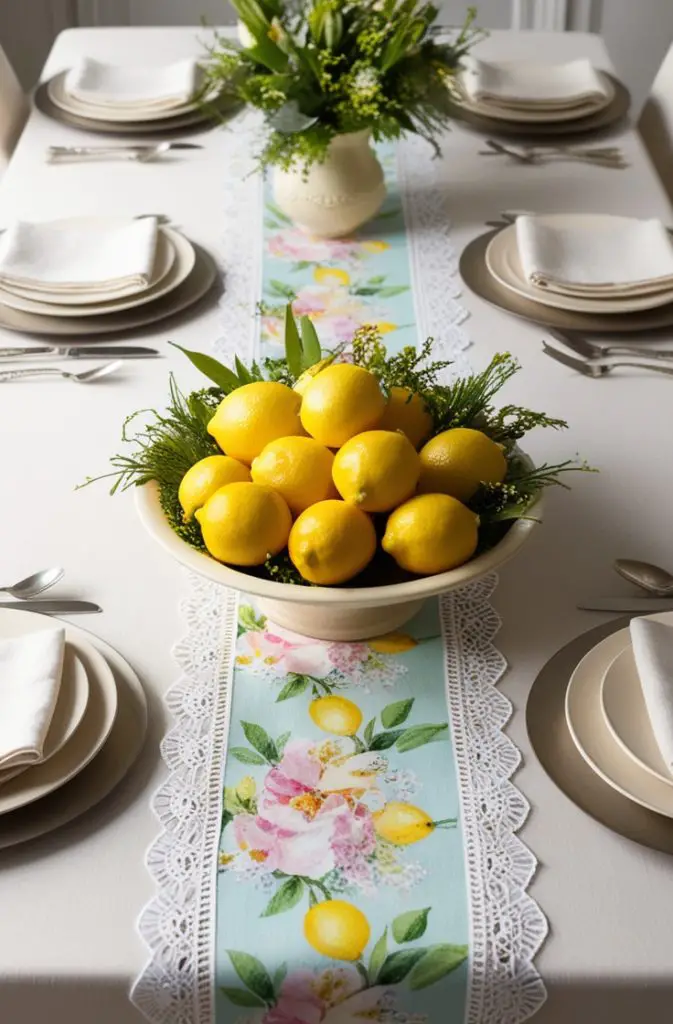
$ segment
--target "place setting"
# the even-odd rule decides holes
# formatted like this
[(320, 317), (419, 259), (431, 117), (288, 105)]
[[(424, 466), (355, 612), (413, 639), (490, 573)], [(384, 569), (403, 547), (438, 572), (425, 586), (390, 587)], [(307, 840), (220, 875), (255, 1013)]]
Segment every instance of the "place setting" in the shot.
[(461, 253), (459, 268), (462, 279), (472, 291), (491, 304), (514, 315), (550, 329), (591, 334), (641, 332), (673, 325), (673, 241), (667, 227), (655, 219), (646, 220), (610, 214), (532, 213), (525, 211), (504, 214), (501, 221), (488, 222), (494, 229), (474, 239)]
[[(217, 277), (216, 265), (210, 255), (161, 217), (150, 215), (137, 217), (72, 217), (40, 222), (16, 221), (0, 234), (0, 327), (31, 334), (61, 336), (71, 339), (119, 332), (151, 324), (192, 306), (208, 292)], [(0, 359), (25, 355), (25, 350), (0, 349)]]
[(49, 616), (102, 611), (95, 603), (62, 598), (46, 599), (39, 596), (61, 580), (64, 570), (52, 567), (4, 589), (14, 600), (0, 602), (0, 850), (38, 837), (80, 816), (111, 792), (133, 764), (142, 747), (147, 724), (146, 698), (137, 675), (117, 652), (89, 632)]
[[(68, 126), (99, 133), (121, 136), (138, 135), (177, 135), (189, 130), (202, 130), (210, 122), (214, 124), (233, 111), (235, 105), (217, 87), (211, 88), (208, 83), (205, 70), (197, 60), (186, 59), (163, 65), (117, 65), (86, 57), (70, 68), (56, 75), (38, 87), (34, 97), (35, 106), (44, 114)], [(61, 147), (55, 157), (66, 155)]]

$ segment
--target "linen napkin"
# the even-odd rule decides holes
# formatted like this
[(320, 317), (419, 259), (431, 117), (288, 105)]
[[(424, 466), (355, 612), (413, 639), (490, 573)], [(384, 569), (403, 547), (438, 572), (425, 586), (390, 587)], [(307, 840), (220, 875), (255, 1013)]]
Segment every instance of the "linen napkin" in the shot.
[(516, 236), (519, 256), (525, 277), (531, 284), (560, 294), (588, 298), (626, 297), (658, 293), (673, 288), (673, 244), (665, 227), (658, 220), (642, 220), (618, 216), (601, 218), (600, 224), (589, 218), (585, 226), (565, 223), (562, 217), (556, 216), (519, 216), (516, 221)]
[(673, 776), (673, 627), (650, 619), (639, 617), (631, 620), (630, 631), (634, 655), (648, 714), (657, 743), (668, 770)]
[(605, 81), (587, 59), (576, 60), (561, 64), (548, 64), (517, 60), (497, 62), (491, 62), (467, 57), (460, 78), (463, 90), (469, 99), (501, 108), (528, 111), (561, 111), (589, 105), (602, 106), (611, 94)]
[(89, 58), (85, 58), (67, 72), (64, 82), (64, 89), (67, 94), (88, 105), (129, 109), (138, 108), (161, 111), (182, 105), (192, 100), (200, 87), (202, 75), (201, 69), (195, 60), (185, 59), (164, 66), (121, 66), (108, 64)]
[(125, 222), (102, 222), (60, 221), (35, 223), (16, 221), (0, 237), (0, 285), (17, 286), (30, 291), (39, 299), (42, 293), (86, 294), (103, 292), (113, 297), (122, 290), (126, 295), (131, 287), (139, 291), (148, 286), (154, 265), (157, 240), (157, 220), (149, 217)]
[(55, 708), (61, 683), (65, 638), (65, 629), (60, 627), (16, 638), (0, 641), (0, 769), (5, 770), (37, 764), (42, 760), (44, 745)]

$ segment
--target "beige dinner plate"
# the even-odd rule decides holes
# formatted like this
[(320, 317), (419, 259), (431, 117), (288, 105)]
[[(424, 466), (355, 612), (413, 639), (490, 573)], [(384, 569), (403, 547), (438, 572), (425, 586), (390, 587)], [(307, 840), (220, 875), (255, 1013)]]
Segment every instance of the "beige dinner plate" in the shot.
[(599, 334), (630, 333), (637, 334), (673, 325), (673, 303), (651, 309), (614, 316), (610, 314), (590, 313), (563, 310), (520, 296), (504, 286), (492, 275), (487, 266), (485, 256), (489, 244), (498, 232), (490, 231), (475, 239), (465, 247), (460, 257), (459, 268), (462, 280), (474, 293), (496, 307), (528, 321), (541, 325), (565, 330)]
[(0, 304), (0, 328), (41, 336), (78, 337), (93, 338), (97, 335), (124, 332), (158, 322), (186, 309), (198, 302), (211, 288), (217, 277), (217, 268), (211, 257), (200, 247), (194, 244), (195, 260), (193, 269), (184, 281), (170, 292), (150, 302), (120, 311), (109, 312), (104, 315), (78, 316), (54, 316), (25, 312)]
[[(518, 251), (516, 225), (512, 224), (499, 232), (488, 244), (485, 255), (486, 268), (503, 287), (519, 296), (555, 308), (581, 313), (615, 315), (652, 309), (673, 303), (673, 289), (648, 295), (594, 299), (564, 295), (532, 285), (525, 277)], [(569, 228), (580, 227), (585, 230), (594, 227), (599, 230), (602, 222), (611, 218), (607, 215), (585, 215), (560, 214), (545, 216), (545, 221), (562, 223)]]
[[(65, 784), (88, 764), (105, 743), (114, 722), (117, 708), (117, 693), (114, 677), (105, 660), (87, 641), (75, 633), (69, 624), (65, 624), (66, 642), (72, 647), (85, 668), (89, 684), (88, 699), (85, 712), (72, 736), (50, 759), (28, 769), (6, 783), (0, 790), (0, 816), (38, 800)], [(0, 634), (3, 638), (25, 636), (49, 628), (42, 615), (4, 609), (0, 615)]]
[[(630, 642), (629, 630), (625, 629), (612, 634), (587, 653), (573, 672), (566, 694), (565, 708), (569, 731), (581, 755), (598, 775), (609, 785), (625, 796), (651, 811), (673, 818), (673, 787), (655, 777), (631, 758), (613, 736), (603, 715), (601, 700), (601, 688), (603, 677), (610, 664)], [(665, 613), (655, 618), (673, 623), (673, 614)]]
[[(103, 640), (80, 628), (71, 626), (70, 631), (93, 648), (102, 656), (114, 675), (118, 696), (117, 714), (109, 735), (102, 748), (89, 764), (65, 785), (43, 797), (39, 802), (5, 814), (1, 819), (0, 834), (0, 850), (35, 839), (72, 822), (96, 806), (116, 788), (136, 761), (144, 745), (148, 722), (147, 700), (138, 676), (120, 654)], [(87, 667), (90, 672), (94, 671), (92, 662)]]
[(579, 136), (587, 132), (595, 132), (613, 125), (620, 121), (628, 112), (630, 104), (630, 94), (624, 85), (612, 75), (602, 72), (614, 89), (614, 97), (608, 105), (582, 117), (565, 120), (526, 121), (522, 120), (511, 121), (489, 115), (479, 113), (457, 103), (452, 104), (455, 118), (467, 128), (483, 134), (491, 134), (523, 137), (530, 137), (531, 139)]
[(599, 71), (606, 89), (606, 94), (602, 100), (588, 101), (575, 107), (552, 110), (529, 110), (508, 108), (491, 103), (485, 100), (475, 100), (463, 95), (458, 104), (461, 108), (485, 117), (507, 122), (540, 124), (550, 124), (578, 120), (603, 111), (615, 100), (615, 86), (609, 75)]
[[(194, 100), (179, 104), (169, 109), (143, 108), (139, 106), (131, 110), (127, 107), (110, 105), (103, 106), (87, 103), (68, 94), (65, 88), (66, 70), (47, 82), (47, 93), (52, 102), (63, 111), (96, 120), (120, 122), (157, 122), (198, 111), (200, 106), (199, 101)], [(212, 102), (217, 99), (218, 90), (214, 89), (206, 96), (206, 102)]]
[[(61, 681), (56, 704), (44, 744), (42, 763), (47, 761), (62, 749), (75, 732), (81, 722), (87, 707), (89, 692), (89, 682), (83, 663), (70, 643), (65, 643)], [(30, 769), (31, 765), (0, 770), (0, 787), (4, 786), (9, 780)], [(0, 621), (0, 635), (5, 636), (1, 632), (3, 626)]]
[(669, 786), (673, 786), (673, 776), (667, 771), (665, 762), (660, 751), (650, 722), (631, 643), (609, 665), (602, 681), (601, 700), (604, 717), (614, 738), (628, 756), (632, 758), (639, 766)]
[(157, 257), (160, 262), (159, 270), (152, 274), (153, 283), (124, 297), (77, 305), (64, 305), (55, 299), (42, 301), (16, 296), (0, 286), (0, 303), (11, 308), (42, 316), (71, 317), (101, 316), (145, 305), (169, 293), (182, 284), (193, 270), (196, 257), (192, 244), (178, 232), (166, 227), (160, 227), (159, 232)]

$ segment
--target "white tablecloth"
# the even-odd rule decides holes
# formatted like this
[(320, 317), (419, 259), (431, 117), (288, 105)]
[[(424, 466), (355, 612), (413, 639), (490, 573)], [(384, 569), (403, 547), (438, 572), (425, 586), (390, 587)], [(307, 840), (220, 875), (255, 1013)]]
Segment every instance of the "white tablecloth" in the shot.
[[(104, 483), (75, 493), (73, 485), (106, 468), (106, 455), (118, 450), (122, 418), (131, 409), (164, 405), (168, 372), (175, 368), (185, 389), (201, 380), (178, 353), (164, 344), (167, 339), (207, 351), (220, 331), (216, 307), (194, 319), (145, 331), (136, 340), (162, 347), (162, 361), (135, 362), (104, 386), (76, 389), (65, 382), (37, 381), (4, 385), (0, 394), (0, 503), (3, 527), (2, 582), (10, 582), (46, 564), (64, 564), (71, 594), (100, 602), (105, 614), (77, 623), (94, 629), (127, 657), (144, 679), (151, 701), (152, 736), (142, 762), (113, 800), (81, 822), (29, 846), (0, 854), (0, 1020), (9, 1024), (137, 1024), (143, 1018), (127, 1001), (128, 988), (147, 956), (133, 923), (154, 888), (143, 864), (144, 852), (159, 828), (149, 809), (149, 795), (163, 777), (157, 743), (167, 724), (160, 697), (178, 673), (169, 651), (182, 629), (177, 608), (185, 586), (181, 571), (141, 530), (130, 494), (109, 499)], [(673, 392), (668, 378), (625, 371), (601, 381), (582, 378), (541, 355), (542, 330), (516, 321), (466, 293), (474, 366), (483, 367), (495, 351), (511, 350), (524, 368), (508, 387), (506, 397), (570, 420), (569, 432), (539, 432), (527, 446), (534, 458), (559, 461), (578, 451), (602, 472), (574, 479), (572, 492), (551, 493), (544, 524), (514, 562), (505, 568), (494, 601), (505, 622), (497, 643), (512, 665), (502, 687), (517, 708), (509, 732), (526, 759), (516, 782), (534, 807), (521, 836), (541, 862), (531, 892), (549, 919), (552, 934), (536, 960), (550, 996), (536, 1020), (543, 1024), (644, 1021), (653, 1024), (669, 1022), (673, 983), (672, 859), (621, 839), (594, 823), (553, 787), (529, 749), (523, 712), (529, 686), (542, 665), (558, 647), (605, 617), (576, 611), (576, 600), (590, 593), (616, 593), (621, 586), (609, 567), (615, 556), (630, 556), (670, 565), (671, 479), (665, 454), (673, 428)], [(226, 228), (221, 197), (223, 135), (216, 130), (197, 138), (205, 149), (176, 155), (160, 164), (47, 165), (42, 158), (48, 144), (82, 143), (87, 137), (34, 113), (0, 189), (0, 225), (15, 216), (37, 219), (79, 213), (164, 213), (207, 249), (217, 252)], [(451, 183), (447, 192), (457, 252), (502, 209), (610, 212), (670, 219), (673, 215), (636, 134), (628, 131), (617, 137), (632, 166), (624, 172), (570, 164), (525, 168), (476, 154), (483, 144), (479, 137), (457, 129), (449, 141)], [(47, 78), (84, 54), (111, 61), (171, 60), (199, 52), (203, 31), (186, 29), (75, 29), (60, 35), (44, 71)], [(583, 56), (610, 67), (602, 41), (591, 35), (494, 32), (479, 48), (484, 57), (533, 57), (558, 61)], [(17, 337), (0, 330), (0, 344), (13, 344)]]

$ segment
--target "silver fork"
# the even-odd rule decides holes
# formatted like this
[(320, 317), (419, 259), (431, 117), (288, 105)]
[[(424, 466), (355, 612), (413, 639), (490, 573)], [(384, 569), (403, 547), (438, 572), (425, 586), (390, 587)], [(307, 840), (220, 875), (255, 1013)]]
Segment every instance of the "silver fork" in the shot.
[(122, 360), (116, 360), (91, 370), (76, 374), (61, 369), (50, 367), (36, 367), (0, 372), (0, 382), (16, 380), (34, 376), (58, 376), (79, 383), (89, 383), (115, 372), (122, 364)]
[[(490, 139), (485, 141), (492, 153), (506, 155), (520, 163), (533, 166), (538, 166), (551, 161), (571, 161), (594, 164), (598, 166), (617, 169), (622, 169), (627, 166), (621, 155), (616, 155), (594, 150), (540, 153), (534, 150), (518, 150)], [(480, 151), (480, 155), (491, 155), (486, 151)]]
[(673, 375), (673, 366), (665, 366), (628, 360), (620, 361), (613, 361), (609, 363), (589, 362), (576, 359), (548, 345), (543, 340), (543, 352), (554, 360), (575, 370), (586, 376), (597, 378), (608, 375), (615, 369), (622, 367), (645, 369), (668, 375)]
[(660, 360), (673, 360), (673, 350), (654, 350), (641, 347), (617, 344), (618, 345), (603, 345), (591, 342), (580, 335), (550, 328), (547, 333), (579, 355), (590, 360), (600, 360), (606, 358), (625, 356), (645, 357), (649, 359)]

